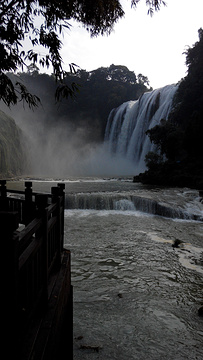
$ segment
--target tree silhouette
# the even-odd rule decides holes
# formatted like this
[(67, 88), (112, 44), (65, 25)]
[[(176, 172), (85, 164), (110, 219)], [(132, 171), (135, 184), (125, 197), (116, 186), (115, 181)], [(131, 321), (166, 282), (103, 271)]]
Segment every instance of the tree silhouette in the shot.
[[(63, 83), (65, 73), (62, 66), (62, 59), (60, 53), (62, 44), (58, 35), (66, 28), (70, 29), (70, 18), (79, 21), (90, 32), (91, 36), (103, 35), (105, 33), (109, 34), (117, 20), (121, 18), (124, 14), (121, 4), (119, 0), (102, 0), (98, 1), (92, 0), (52, 0), (0, 0), (0, 7), (0, 98), (9, 106), (18, 102), (16, 101), (26, 101), (31, 107), (37, 105), (39, 98), (28, 93), (26, 87), (20, 82), (13, 83), (6, 74), (8, 72), (14, 72), (30, 63), (37, 64), (47, 68), (51, 65), (53, 68), (53, 73), (55, 80)], [(159, 9), (164, 2), (163, 0), (145, 0), (150, 14)], [(74, 84), (70, 87), (63, 85), (59, 91), (58, 96), (62, 93), (65, 96), (72, 96), (77, 86)], [(29, 40), (31, 47), (27, 52), (23, 48), (24, 39)], [(140, 0), (131, 0), (132, 7), (136, 7)], [(46, 55), (40, 55), (39, 46), (46, 50)], [(75, 72), (75, 64), (70, 64), (70, 71)]]
[[(203, 69), (202, 65), (203, 61), (203, 29), (198, 30), (199, 40), (191, 47), (186, 50), (186, 64), (188, 68), (187, 74), (180, 82), (174, 98), (172, 110), (167, 121), (162, 120), (160, 124), (147, 131), (151, 141), (158, 146), (161, 153), (165, 155), (166, 159), (165, 164), (159, 167), (159, 174), (155, 174), (159, 179), (162, 184), (170, 184), (182, 186), (190, 186), (202, 189), (203, 185), (202, 139), (203, 129)], [(151, 182), (152, 174), (149, 172), (148, 175)], [(149, 159), (146, 159), (149, 163)]]

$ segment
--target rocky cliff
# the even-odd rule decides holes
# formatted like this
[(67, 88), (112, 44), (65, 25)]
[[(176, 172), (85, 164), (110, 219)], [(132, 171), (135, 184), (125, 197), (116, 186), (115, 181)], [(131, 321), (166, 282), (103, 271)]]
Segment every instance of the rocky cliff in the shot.
[(13, 119), (0, 110), (0, 178), (14, 176), (22, 174), (25, 162), (25, 157), (23, 153), (22, 140), (22, 133), (15, 123)]

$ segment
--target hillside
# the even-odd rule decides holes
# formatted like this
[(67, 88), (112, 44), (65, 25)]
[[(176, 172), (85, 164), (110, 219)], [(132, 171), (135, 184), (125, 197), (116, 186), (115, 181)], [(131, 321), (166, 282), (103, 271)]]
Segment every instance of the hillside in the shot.
[(20, 130), (16, 125), (14, 120), (10, 117), (6, 115), (3, 111), (0, 110), (0, 178), (13, 176), (21, 174), (23, 170), (24, 158), (21, 140), (22, 138), (22, 134)]

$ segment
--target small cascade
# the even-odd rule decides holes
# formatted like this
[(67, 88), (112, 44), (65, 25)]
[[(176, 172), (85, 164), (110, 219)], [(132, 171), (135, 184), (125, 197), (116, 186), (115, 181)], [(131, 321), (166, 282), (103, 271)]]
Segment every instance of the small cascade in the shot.
[(107, 144), (109, 153), (115, 154), (135, 163), (136, 167), (140, 169), (145, 169), (145, 155), (150, 151), (154, 151), (155, 149), (149, 138), (146, 134), (147, 130), (159, 124), (162, 119), (167, 120), (171, 109), (174, 95), (177, 89), (177, 85), (169, 85), (162, 88), (149, 92), (143, 94), (138, 101), (127, 101), (117, 108), (112, 110), (109, 116), (105, 133), (105, 143)]
[(194, 220), (203, 221), (202, 215), (195, 215), (184, 210), (184, 209), (176, 207), (173, 208), (171, 205), (164, 205), (159, 202), (155, 200), (143, 197), (125, 193), (111, 193), (105, 192), (103, 193), (82, 193), (72, 194), (66, 195), (66, 209), (106, 210), (129, 211), (138, 211), (154, 215), (157, 215), (165, 217), (189, 220)]
[(132, 200), (126, 199), (121, 199), (114, 202), (114, 208), (115, 210), (126, 211), (135, 211), (136, 209), (134, 204)]

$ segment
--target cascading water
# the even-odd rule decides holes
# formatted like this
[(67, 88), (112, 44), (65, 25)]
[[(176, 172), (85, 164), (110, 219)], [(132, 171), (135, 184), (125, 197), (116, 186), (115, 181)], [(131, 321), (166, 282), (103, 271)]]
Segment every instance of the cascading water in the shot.
[[(203, 205), (198, 191), (193, 189), (148, 187), (119, 177), (119, 179), (79, 178), (65, 180), (66, 208), (64, 219), (65, 227), (63, 247), (71, 251), (71, 282), (73, 286), (73, 344), (74, 360), (104, 359), (109, 360), (164, 360), (203, 360), (203, 341), (202, 320), (197, 311), (203, 306), (202, 290), (203, 262), (203, 246), (202, 242), (203, 226)], [(49, 192), (51, 186), (56, 186), (59, 180), (41, 181), (33, 181), (34, 193)], [(16, 182), (12, 180), (10, 188), (22, 189), (22, 181)], [(149, 215), (149, 213), (163, 215), (159, 216)]]
[(103, 193), (101, 192), (97, 192), (95, 193), (86, 193), (68, 194), (66, 197), (66, 204), (65, 202), (66, 209), (79, 209), (104, 210), (139, 211), (150, 214), (163, 216), (164, 217), (182, 219), (188, 219), (192, 220), (203, 221), (202, 213), (196, 214), (192, 211), (188, 211), (183, 205), (181, 206), (176, 203), (174, 204), (170, 202), (162, 202), (160, 197), (159, 201), (145, 196), (138, 196), (131, 192), (118, 192), (120, 193), (108, 192)]
[[(134, 182), (112, 179), (95, 182), (81, 182), (73, 184), (68, 183), (66, 187), (65, 236), (65, 248), (71, 249), (72, 259), (71, 275), (74, 292), (74, 336), (73, 343), (75, 360), (103, 359), (108, 360), (164, 360), (203, 360), (202, 338), (203, 340), (202, 319), (198, 315), (198, 309), (203, 305), (202, 292), (203, 261), (202, 228), (203, 223), (199, 221), (203, 214), (198, 190), (149, 187)], [(149, 215), (149, 213), (163, 215), (159, 216)]]
[(167, 120), (171, 109), (174, 95), (177, 89), (177, 85), (169, 85), (162, 88), (151, 91), (142, 95), (139, 100), (126, 102), (117, 108), (111, 111), (107, 124), (105, 134), (105, 143), (107, 144), (109, 152), (133, 162), (138, 170), (141, 171), (145, 169), (145, 155), (150, 151), (154, 151), (155, 149), (149, 138), (146, 134), (147, 130), (159, 124), (162, 119)]

